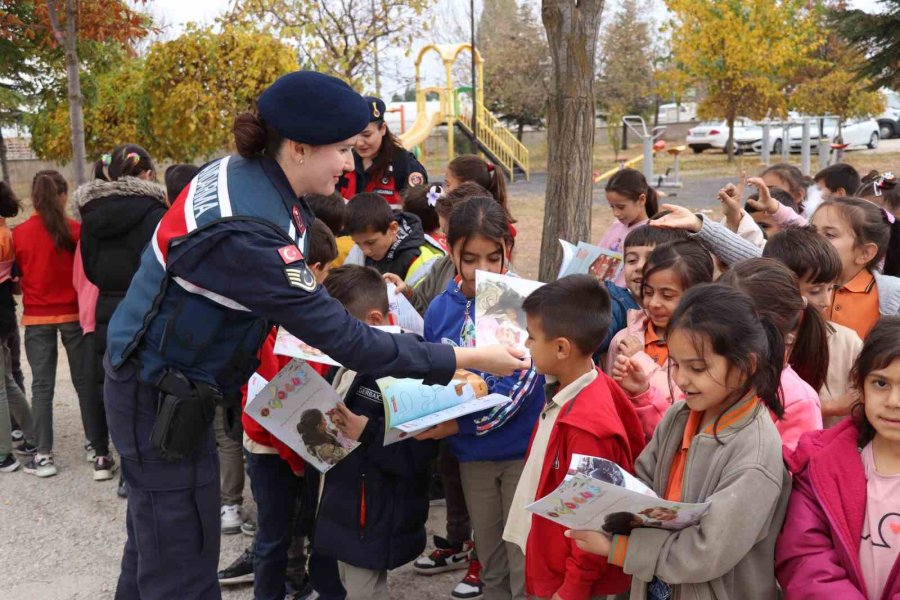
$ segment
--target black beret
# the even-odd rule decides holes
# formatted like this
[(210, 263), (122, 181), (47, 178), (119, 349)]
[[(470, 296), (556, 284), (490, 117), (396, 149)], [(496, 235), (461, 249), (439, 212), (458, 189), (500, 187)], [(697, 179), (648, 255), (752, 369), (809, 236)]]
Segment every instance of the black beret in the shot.
[(371, 96), (366, 96), (365, 100), (367, 104), (369, 112), (369, 122), (382, 121), (385, 119), (386, 106), (383, 100), (377, 97)]
[(260, 117), (284, 138), (313, 145), (325, 145), (339, 142), (359, 134), (369, 123), (370, 109), (364, 98), (343, 81), (335, 77), (312, 71), (298, 71), (282, 76), (262, 93), (258, 100), (258, 109)]

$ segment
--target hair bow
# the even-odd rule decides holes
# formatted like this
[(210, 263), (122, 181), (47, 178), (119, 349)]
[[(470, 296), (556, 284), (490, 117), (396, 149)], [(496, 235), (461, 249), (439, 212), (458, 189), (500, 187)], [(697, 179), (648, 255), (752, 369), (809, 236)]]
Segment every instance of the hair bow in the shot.
[(443, 195), (443, 188), (439, 185), (432, 185), (429, 189), (426, 195), (428, 206), (435, 207), (439, 198)]
[(889, 190), (894, 188), (897, 183), (897, 178), (891, 171), (881, 174), (874, 182), (874, 192), (876, 197), (882, 195), (884, 190)]
[(132, 165), (137, 165), (140, 161), (140, 156), (135, 152), (131, 152), (126, 155), (125, 159), (132, 162), (134, 164)]
[(101, 164), (106, 167), (107, 167), (111, 164), (111, 160), (112, 160), (111, 154), (107, 153), (106, 153), (101, 156)]

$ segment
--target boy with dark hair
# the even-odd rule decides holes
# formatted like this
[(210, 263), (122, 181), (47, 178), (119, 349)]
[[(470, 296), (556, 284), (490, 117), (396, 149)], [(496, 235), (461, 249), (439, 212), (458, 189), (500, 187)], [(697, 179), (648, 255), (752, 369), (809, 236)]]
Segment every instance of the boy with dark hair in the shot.
[(330, 272), (334, 262), (338, 257), (338, 250), (335, 238), (332, 232), (322, 220), (317, 219), (310, 228), (310, 242), (308, 252), (307, 263), (316, 278), (317, 282), (323, 282)]
[(630, 578), (618, 567), (607, 564), (607, 559), (581, 551), (565, 534), (563, 526), (528, 513), (524, 507), (551, 492), (562, 482), (574, 453), (611, 460), (632, 473), (634, 462), (644, 445), (644, 434), (634, 407), (616, 383), (594, 365), (592, 357), (606, 333), (610, 320), (610, 300), (602, 284), (591, 275), (572, 275), (538, 288), (523, 303), (527, 321), (528, 342), (535, 368), (547, 378), (547, 402), (532, 434), (525, 466), (515, 494), (503, 538), (517, 544), (525, 551), (525, 575), (527, 596), (541, 599), (558, 598), (581, 600), (620, 593), (628, 589)]
[(861, 181), (858, 171), (851, 165), (844, 163), (839, 163), (826, 167), (814, 175), (814, 180), (821, 193), (823, 200), (827, 200), (832, 197), (850, 196), (854, 194), (860, 185)]
[[(363, 600), (387, 598), (387, 571), (412, 561), (425, 549), (428, 508), (429, 463), (436, 454), (437, 444), (433, 441), (420, 441), (410, 438), (387, 446), (383, 445), (385, 429), (383, 399), (375, 377), (341, 368), (335, 376), (333, 384), (345, 401), (337, 406), (333, 419), (343, 435), (360, 442), (361, 446), (332, 468), (324, 478), (314, 530), (313, 547), (316, 554), (337, 560), (340, 579), (349, 599)], [(348, 265), (334, 270), (323, 283), (330, 295), (341, 302), (352, 315), (370, 325), (385, 325), (389, 319), (386, 284), (374, 268)], [(310, 485), (322, 475), (313, 472)]]
[(167, 198), (170, 205), (176, 200), (178, 196), (196, 175), (199, 171), (199, 167), (191, 164), (173, 164), (166, 169), (164, 176)]
[(353, 246), (353, 241), (344, 231), (344, 226), (346, 215), (346, 201), (338, 191), (330, 195), (314, 194), (307, 195), (305, 199), (318, 220), (322, 220), (334, 235), (338, 251), (338, 255), (333, 262), (335, 267), (341, 266)]
[(347, 264), (362, 264), (376, 268), (382, 274), (393, 273), (410, 285), (414, 285), (427, 273), (433, 261), (445, 254), (427, 244), (421, 222), (418, 217), (410, 213), (400, 212), (395, 213), (383, 197), (374, 193), (362, 193), (356, 195), (347, 205), (345, 227), (356, 246), (347, 259)]
[(686, 238), (686, 233), (678, 230), (657, 228), (645, 224), (632, 229), (625, 238), (623, 243), (625, 288), (617, 286), (611, 281), (603, 282), (611, 300), (611, 318), (607, 332), (594, 356), (595, 362), (599, 364), (602, 355), (606, 353), (613, 336), (627, 326), (627, 311), (638, 309), (641, 293), (643, 268), (648, 256), (657, 245)]

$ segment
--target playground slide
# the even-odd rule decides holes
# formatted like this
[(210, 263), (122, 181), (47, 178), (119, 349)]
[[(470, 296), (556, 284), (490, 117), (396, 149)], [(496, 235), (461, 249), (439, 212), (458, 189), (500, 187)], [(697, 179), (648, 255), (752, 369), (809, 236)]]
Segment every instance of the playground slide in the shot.
[(416, 119), (411, 128), (399, 136), (400, 141), (405, 148), (410, 149), (422, 143), (429, 136), (431, 132), (443, 119), (440, 111), (435, 111), (429, 115), (424, 112), (417, 115)]

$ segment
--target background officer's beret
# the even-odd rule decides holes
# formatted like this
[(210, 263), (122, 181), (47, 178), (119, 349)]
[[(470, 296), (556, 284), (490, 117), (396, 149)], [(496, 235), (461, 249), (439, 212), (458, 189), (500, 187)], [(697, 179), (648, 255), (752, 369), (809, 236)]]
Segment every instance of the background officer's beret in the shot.
[(371, 111), (365, 99), (340, 79), (313, 71), (297, 71), (281, 77), (264, 91), (258, 99), (258, 109), (260, 117), (283, 137), (294, 141), (317, 145), (333, 144), (348, 139), (361, 132), (368, 125)]
[(378, 97), (370, 96), (366, 96), (365, 100), (367, 104), (369, 112), (369, 122), (383, 121), (385, 118), (386, 106), (384, 101)]

